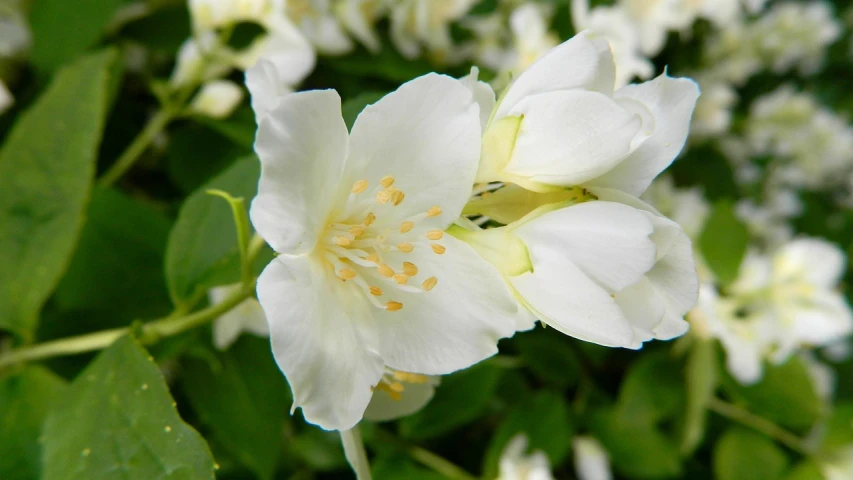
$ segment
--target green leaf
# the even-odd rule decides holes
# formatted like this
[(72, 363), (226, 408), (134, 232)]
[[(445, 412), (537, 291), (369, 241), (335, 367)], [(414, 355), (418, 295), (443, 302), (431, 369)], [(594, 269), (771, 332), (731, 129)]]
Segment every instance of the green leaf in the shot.
[(829, 452), (837, 448), (853, 444), (853, 403), (849, 402), (841, 402), (834, 406), (834, 408), (826, 423), (826, 431), (820, 448), (824, 451)]
[(784, 480), (826, 480), (818, 464), (813, 460), (805, 460), (794, 467), (784, 476)]
[(212, 433), (214, 439), (260, 478), (266, 479), (272, 478), (280, 452), (282, 441), (282, 425), (287, 413), (287, 407), (292, 402), (286, 381), (273, 360), (268, 339), (244, 335), (228, 350), (209, 360), (194, 359), (186, 363), (181, 380), (182, 389), (197, 415)]
[(708, 402), (713, 396), (718, 383), (716, 354), (713, 341), (706, 339), (697, 338), (692, 347), (687, 358), (686, 373), (686, 408), (681, 448), (682, 455), (690, 455), (701, 443), (705, 435)]
[(236, 144), (249, 150), (253, 148), (257, 126), (253, 110), (248, 106), (244, 106), (239, 108), (228, 117), (224, 119), (216, 119), (205, 116), (194, 117), (196, 121), (205, 125)]
[(799, 358), (795, 357), (780, 366), (766, 365), (765, 374), (761, 382), (750, 386), (743, 386), (729, 378), (726, 384), (727, 389), (737, 398), (744, 402), (749, 410), (778, 424), (793, 429), (805, 429), (813, 425), (822, 413), (823, 405), (815, 389), (806, 365)]
[(321, 471), (330, 471), (345, 468), (349, 468), (343, 452), (340, 436), (338, 432), (330, 432), (306, 425), (304, 431), (288, 439), (286, 446), (289, 452), (314, 470)]
[(502, 373), (501, 369), (485, 364), (480, 364), (468, 369), (443, 377), (433, 399), (421, 411), (400, 420), (400, 434), (412, 439), (426, 439), (436, 437), (475, 420), (484, 413), (495, 392)]
[(238, 282), (240, 276), (240, 262), (236, 231), (229, 206), (220, 199), (205, 193), (209, 189), (223, 190), (236, 197), (242, 197), (248, 201), (256, 195), (260, 166), (256, 158), (248, 157), (239, 161), (192, 194), (181, 207), (177, 220), (170, 234), (166, 254), (166, 279), (173, 300), (179, 302), (190, 297), (200, 288), (206, 289), (216, 285)]
[(709, 268), (713, 271), (718, 280), (723, 284), (729, 283), (737, 277), (740, 265), (745, 255), (749, 239), (748, 231), (741, 221), (736, 217), (733, 204), (729, 201), (716, 202), (711, 212), (700, 235), (699, 242), (700, 251)]
[(33, 36), (33, 44), (29, 59), (39, 70), (50, 71), (73, 59), (97, 43), (103, 34), (108, 23), (113, 17), (117, 10), (125, 4), (126, 0), (39, 0), (32, 3), (29, 20)]
[(769, 438), (759, 433), (740, 427), (733, 427), (723, 434), (715, 446), (713, 459), (715, 478), (719, 480), (773, 480), (780, 479), (788, 466), (788, 459), (783, 451)]
[(547, 455), (553, 468), (560, 465), (568, 455), (574, 430), (565, 399), (561, 395), (546, 391), (540, 392), (515, 406), (493, 436), (489, 445), (484, 462), (484, 478), (494, 478), (498, 477), (498, 462), (507, 443), (518, 434), (524, 434), (529, 441), (528, 445), (531, 450), (541, 450)]
[(60, 71), (44, 94), (18, 120), (0, 151), (0, 175), (4, 185), (0, 193), (0, 271), (0, 328), (7, 328), (26, 340), (31, 339), (42, 306), (57, 284), (70, 259), (80, 231), (92, 181), (107, 105), (108, 70), (116, 55), (110, 50), (87, 57)]
[(346, 101), (342, 105), (342, 111), (343, 117), (348, 128), (351, 130), (356, 118), (365, 107), (376, 102), (386, 94), (382, 92), (364, 92)]
[(43, 430), (43, 480), (86, 480), (116, 478), (148, 480), (214, 479), (214, 461), (204, 439), (179, 417), (162, 374), (143, 348), (131, 337), (122, 337), (95, 359), (71, 384), (61, 402), (49, 415)]
[(627, 417), (614, 410), (600, 410), (593, 415), (591, 425), (594, 435), (603, 444), (609, 455), (615, 470), (625, 477), (643, 479), (678, 477), (682, 469), (679, 458), (678, 445), (648, 422), (635, 417)]
[(164, 281), (163, 259), (170, 226), (169, 219), (149, 205), (108, 188), (95, 188), (87, 213), (87, 220), (77, 249), (66, 274), (57, 288), (56, 299), (60, 308), (70, 310), (99, 310), (115, 315), (115, 325), (125, 325), (135, 318), (159, 316), (168, 311), (169, 299)]
[(372, 475), (375, 480), (447, 480), (445, 476), (421, 466), (401, 454), (386, 454), (380, 456), (371, 462)]
[(173, 55), (192, 34), (191, 27), (191, 19), (186, 4), (167, 5), (144, 17), (134, 20), (123, 26), (119, 34), (123, 37), (142, 44), (148, 48), (165, 52)]
[(169, 148), (166, 153), (166, 167), (169, 178), (184, 192), (190, 193), (197, 189), (233, 164), (237, 160), (243, 158), (252, 153), (251, 143), (247, 146), (236, 143), (210, 126), (192, 122), (186, 122), (178, 125), (170, 130), (170, 137)]
[(619, 414), (626, 418), (631, 418), (637, 421), (651, 425), (663, 419), (675, 417), (683, 409), (685, 393), (682, 382), (681, 366), (676, 362), (665, 352), (641, 355), (629, 369), (623, 381), (620, 392), (617, 407)]
[(581, 375), (580, 365), (571, 348), (569, 338), (552, 329), (546, 328), (540, 328), (519, 337), (515, 340), (515, 344), (525, 364), (541, 381), (563, 388), (571, 387), (577, 384)]
[(23, 370), (0, 380), (0, 453), (0, 478), (7, 480), (25, 480), (39, 478), (40, 465), (39, 461), (41, 448), (38, 442), (43, 421), (51, 407), (64, 393), (66, 382), (45, 368), (37, 366), (30, 366)]

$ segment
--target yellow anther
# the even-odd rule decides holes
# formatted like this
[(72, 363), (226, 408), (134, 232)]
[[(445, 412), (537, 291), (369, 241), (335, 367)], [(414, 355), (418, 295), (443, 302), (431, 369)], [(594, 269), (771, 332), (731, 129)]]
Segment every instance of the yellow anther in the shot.
[(338, 273), (338, 277), (343, 280), (348, 280), (352, 279), (356, 277), (356, 273), (354, 270), (347, 268), (343, 268), (345, 269), (341, 269)]
[(402, 309), (403, 308), (403, 304), (399, 302), (393, 301), (388, 301), (386, 304), (386, 310), (391, 311), (397, 311)]
[(446, 249), (447, 248), (439, 244), (431, 244), (431, 247), (434, 252), (435, 253), (440, 255), (441, 254), (445, 253)]
[(366, 260), (378, 264), (380, 260), (378, 255), (375, 253), (371, 253), (373, 254), (369, 254), (366, 258)]
[(437, 278), (433, 276), (428, 278), (423, 282), (421, 287), (426, 291), (429, 291), (433, 289), (437, 284)]
[(394, 273), (392, 269), (385, 264), (381, 263), (378, 266), (378, 272), (383, 276), (387, 278), (389, 278), (393, 277)]
[(407, 283), (409, 277), (407, 275), (403, 274), (397, 274), (393, 275), (393, 280), (394, 278), (395, 282), (402, 285)]
[(403, 384), (399, 382), (393, 382), (389, 384), (389, 387), (392, 391), (400, 393), (404, 391), (404, 389), (405, 389)]
[(369, 291), (372, 295), (377, 296), (381, 296), (383, 293), (382, 289), (376, 286), (369, 286)]
[(443, 237), (443, 233), (445, 233), (441, 230), (432, 230), (428, 232), (427, 231), (426, 237), (431, 240), (439, 240)]
[(352, 187), (351, 192), (356, 194), (361, 193), (365, 191), (369, 185), (369, 182), (366, 180), (359, 180), (354, 183)]
[(361, 225), (354, 225), (349, 228), (349, 233), (354, 236), (357, 237), (363, 235), (365, 231), (365, 227)]
[(402, 397), (402, 396), (399, 392), (389, 391), (388, 394), (391, 399), (396, 401), (400, 401)]
[(392, 198), (392, 202), (394, 206), (396, 206), (400, 204), (403, 200), (405, 196), (405, 195), (402, 191), (398, 190), (393, 193)]
[(410, 243), (404, 242), (397, 245), (398, 250), (403, 251), (401, 252), (407, 253), (411, 252), (414, 248), (414, 246)]
[(340, 246), (349, 246), (352, 242), (349, 238), (342, 236), (336, 236), (335, 239), (335, 243)]
[(385, 204), (392, 200), (393, 192), (388, 189), (379, 191), (376, 195), (376, 199), (377, 203), (381, 204)]
[(400, 228), (400, 232), (402, 233), (406, 233), (412, 230), (414, 226), (414, 222), (410, 221), (405, 221), (401, 224)]
[(410, 262), (404, 262), (403, 265), (403, 272), (408, 276), (413, 276), (417, 275), (419, 270), (418, 269), (416, 265)]
[(393, 374), (393, 378), (396, 380), (403, 381), (409, 383), (420, 384), (428, 382), (428, 377), (425, 375), (406, 372), (400, 371), (395, 371)]
[(368, 213), (364, 221), (364, 225), (366, 226), (370, 226), (376, 219), (376, 215), (371, 212), (369, 213)]
[(395, 179), (394, 177), (390, 175), (386, 175), (381, 179), (379, 183), (385, 188), (389, 187), (394, 183)]
[(435, 217), (441, 215), (442, 211), (442, 209), (438, 206), (432, 206), (427, 212), (427, 217)]

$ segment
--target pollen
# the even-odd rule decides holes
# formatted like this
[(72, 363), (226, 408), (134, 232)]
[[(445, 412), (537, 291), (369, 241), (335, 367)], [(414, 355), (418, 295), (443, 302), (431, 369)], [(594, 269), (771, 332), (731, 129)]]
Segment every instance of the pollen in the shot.
[(407, 253), (411, 252), (414, 248), (414, 246), (410, 243), (404, 242), (397, 245), (397, 248), (401, 251), (405, 253)]
[(376, 296), (380, 296), (384, 293), (383, 292), (381, 288), (377, 286), (369, 286), (369, 291), (372, 295)]
[(405, 388), (403, 384), (399, 382), (393, 382), (389, 384), (389, 388), (393, 391), (399, 393), (403, 392)]
[(342, 236), (336, 236), (335, 239), (335, 243), (340, 246), (349, 246), (352, 242), (349, 238)]
[(394, 183), (395, 179), (394, 177), (390, 175), (386, 175), (381, 179), (379, 183), (384, 187), (387, 188), (391, 186)]
[(403, 265), (403, 270), (404, 274), (411, 277), (417, 275), (419, 270), (418, 269), (416, 265), (410, 262), (404, 262)]
[(435, 217), (441, 215), (442, 211), (442, 209), (438, 206), (432, 206), (427, 212), (427, 217)]
[(370, 226), (376, 219), (376, 215), (374, 213), (370, 212), (371, 213), (368, 213), (364, 221), (364, 225), (366, 226)]
[(414, 226), (414, 222), (410, 221), (403, 221), (400, 227), (400, 233), (406, 233), (412, 230)]
[(434, 252), (435, 253), (440, 255), (444, 253), (445, 253), (446, 249), (447, 248), (442, 245), (438, 244), (431, 244), (431, 247)]
[(348, 268), (344, 268), (339, 271), (338, 276), (341, 280), (348, 280), (352, 279), (356, 277), (356, 272), (353, 270)]
[(352, 187), (351, 192), (356, 194), (364, 192), (367, 188), (369, 184), (370, 183), (366, 180), (359, 180), (354, 183)]
[(363, 235), (365, 231), (365, 227), (361, 225), (354, 225), (349, 228), (349, 233), (352, 235), (356, 237)]
[(380, 190), (376, 195), (376, 202), (380, 204), (385, 204), (391, 201), (394, 192), (388, 189)]
[(400, 371), (394, 371), (393, 376), (395, 380), (407, 382), (407, 383), (420, 384), (426, 383), (428, 381), (428, 377), (425, 375), (406, 372)]
[(403, 308), (403, 304), (399, 302), (395, 301), (388, 301), (386, 304), (386, 310), (389, 311), (398, 311), (402, 309)]
[(405, 274), (394, 274), (393, 277), (394, 281), (398, 284), (402, 285), (407, 283), (409, 277)]
[(366, 258), (366, 260), (374, 263), (378, 264), (380, 260), (378, 255), (375, 253), (370, 253)]
[(437, 284), (438, 281), (436, 277), (433, 276), (428, 278), (423, 282), (421, 286), (425, 291), (429, 291), (433, 289)]
[(392, 202), (394, 206), (398, 205), (402, 202), (405, 197), (405, 195), (402, 191), (398, 190), (393, 193), (392, 198)]
[(378, 267), (378, 270), (379, 274), (387, 278), (389, 278), (393, 277), (394, 273), (393, 271), (388, 265), (380, 263)]
[(431, 240), (439, 240), (443, 237), (443, 233), (445, 233), (441, 230), (432, 230), (428, 232), (427, 231), (426, 237)]

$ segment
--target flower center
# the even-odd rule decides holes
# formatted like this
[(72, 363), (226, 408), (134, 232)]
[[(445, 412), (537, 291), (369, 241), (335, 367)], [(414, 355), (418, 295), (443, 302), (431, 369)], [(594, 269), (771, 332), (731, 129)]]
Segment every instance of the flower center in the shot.
[(423, 384), (428, 382), (430, 378), (425, 375), (394, 370), (386, 367), (386, 370), (375, 387), (375, 390), (385, 391), (392, 400), (400, 401), (402, 397), (402, 394), (405, 390), (406, 384)]
[(394, 185), (394, 177), (386, 174), (372, 191), (368, 192), (369, 181), (359, 180), (353, 184), (341, 221), (329, 223), (322, 238), (324, 259), (330, 264), (340, 281), (351, 283), (361, 290), (375, 307), (389, 311), (400, 311), (405, 305), (394, 296), (400, 292), (417, 293), (429, 292), (438, 284), (437, 276), (429, 276), (414, 263), (403, 258), (410, 253), (417, 247), (423, 248), (425, 241), (430, 241), (429, 246), (434, 254), (441, 255), (447, 250), (444, 246), (436, 242), (444, 236), (444, 230), (427, 228), (428, 219), (438, 217), (443, 212), (439, 206), (433, 206), (426, 211), (411, 216), (397, 223), (392, 218), (398, 217), (390, 210), (400, 205), (405, 197), (405, 193)]

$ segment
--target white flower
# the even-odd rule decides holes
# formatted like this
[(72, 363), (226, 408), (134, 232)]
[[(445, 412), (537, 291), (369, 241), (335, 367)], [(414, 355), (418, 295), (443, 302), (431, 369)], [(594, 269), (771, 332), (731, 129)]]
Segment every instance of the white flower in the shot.
[(841, 448), (828, 459), (823, 459), (820, 463), (820, 470), (826, 480), (848, 480), (853, 477), (853, 445), (849, 445)]
[(435, 389), (440, 382), (440, 377), (408, 373), (387, 368), (375, 389), (372, 397), (364, 413), (364, 418), (371, 421), (387, 421), (410, 415), (420, 410), (432, 399)]
[(196, 113), (214, 118), (224, 118), (230, 115), (243, 99), (244, 93), (242, 88), (233, 82), (226, 80), (216, 80), (204, 84), (199, 92), (195, 96), (190, 105), (190, 109)]
[(0, 2), (0, 59), (16, 57), (28, 50), (32, 42), (32, 38), (25, 13), (20, 2), (15, 0), (7, 1)]
[(583, 32), (554, 49), (532, 65), (509, 86), (494, 109), (484, 132), (482, 159), (477, 179), (481, 184), (496, 181), (512, 182), (534, 191), (548, 191), (558, 187), (582, 185), (619, 189), (636, 196), (642, 193), (656, 176), (673, 161), (686, 140), (690, 116), (698, 96), (698, 89), (692, 81), (661, 76), (650, 82), (626, 86), (614, 92), (614, 67), (607, 43), (599, 39), (589, 40), (589, 33)]
[(461, 18), (474, 4), (477, 0), (397, 0), (393, 5), (390, 12), (391, 28), (391, 38), (397, 48), (404, 57), (412, 59), (420, 56), (422, 45), (436, 61), (451, 61), (455, 59), (452, 54), (453, 45), (449, 27), (450, 23)]
[[(266, 318), (260, 305), (255, 298), (248, 298), (215, 320), (213, 326), (213, 342), (217, 349), (226, 350), (244, 331), (259, 336), (265, 337), (270, 336)], [(215, 287), (209, 290), (208, 294), (211, 305), (219, 304), (233, 293), (241, 288), (240, 284)]]
[(334, 7), (334, 11), (341, 24), (345, 29), (371, 52), (376, 53), (380, 50), (381, 46), (379, 38), (375, 28), (376, 23), (384, 12), (387, 2), (380, 0), (338, 0)]
[(503, 451), (499, 461), (499, 476), (497, 480), (553, 480), (549, 460), (544, 452), (537, 450), (528, 455), (525, 454), (528, 443), (527, 438), (522, 434), (518, 434), (508, 442)]
[(471, 365), (496, 353), (498, 339), (513, 335), (521, 311), (497, 271), (463, 242), (443, 233), (459, 215), (470, 194), (480, 148), (479, 112), (468, 89), (455, 79), (433, 74), (414, 79), (360, 113), (349, 135), (341, 115), (340, 97), (333, 91), (308, 91), (263, 100), (275, 104), (268, 113), (258, 115), (259, 125), (255, 149), (263, 165), (258, 194), (249, 213), (258, 233), (279, 253), (258, 279), (258, 297), (267, 315), (275, 357), (293, 390), (295, 402), (308, 421), (327, 429), (349, 429), (360, 420), (386, 368), (426, 375), (446, 374)]
[(170, 84), (175, 87), (183, 87), (224, 76), (232, 69), (228, 57), (228, 50), (219, 41), (216, 35), (212, 32), (207, 32), (196, 37), (187, 39), (178, 50), (175, 67), (170, 78)]
[(736, 105), (738, 98), (736, 91), (726, 82), (711, 78), (699, 80), (702, 92), (696, 104), (690, 129), (691, 136), (703, 138), (718, 136), (729, 131), (732, 119), (732, 109)]
[(612, 480), (612, 475), (608, 454), (599, 441), (592, 437), (584, 436), (577, 436), (573, 439), (574, 459), (574, 464), (579, 480)]
[(530, 65), (560, 43), (557, 35), (548, 30), (550, 15), (549, 9), (532, 3), (526, 3), (513, 10), (509, 17), (509, 23), (512, 34), (516, 59), (510, 71), (521, 73)]
[(271, 17), (283, 14), (285, 0), (189, 0), (189, 7), (194, 30), (199, 33), (236, 24), (242, 22), (252, 22), (264, 25)]
[(14, 104), (14, 98), (12, 94), (5, 85), (1, 79), (0, 82), (0, 116)]
[(697, 239), (701, 233), (710, 211), (710, 207), (700, 188), (676, 188), (671, 177), (666, 176), (657, 178), (643, 195), (643, 200), (647, 201), (665, 216), (679, 224), (691, 239)]
[(649, 56), (653, 56), (660, 52), (664, 45), (668, 31), (672, 29), (681, 29), (693, 22), (693, 18), (684, 15), (684, 11), (678, 7), (681, 0), (620, 0), (619, 4), (638, 27), (640, 34), (640, 47), (642, 52)]
[(823, 61), (824, 50), (841, 36), (843, 29), (841, 23), (834, 17), (831, 4), (822, 1), (804, 2), (780, 2), (773, 5), (769, 11), (758, 19), (754, 26), (754, 40), (766, 63), (777, 73), (783, 73), (796, 66), (803, 73), (813, 73), (819, 69)]
[(344, 31), (342, 26), (334, 14), (330, 0), (288, 0), (286, 6), (286, 13), (296, 24), (302, 32), (320, 52), (332, 55), (342, 55), (353, 49), (353, 43)]

